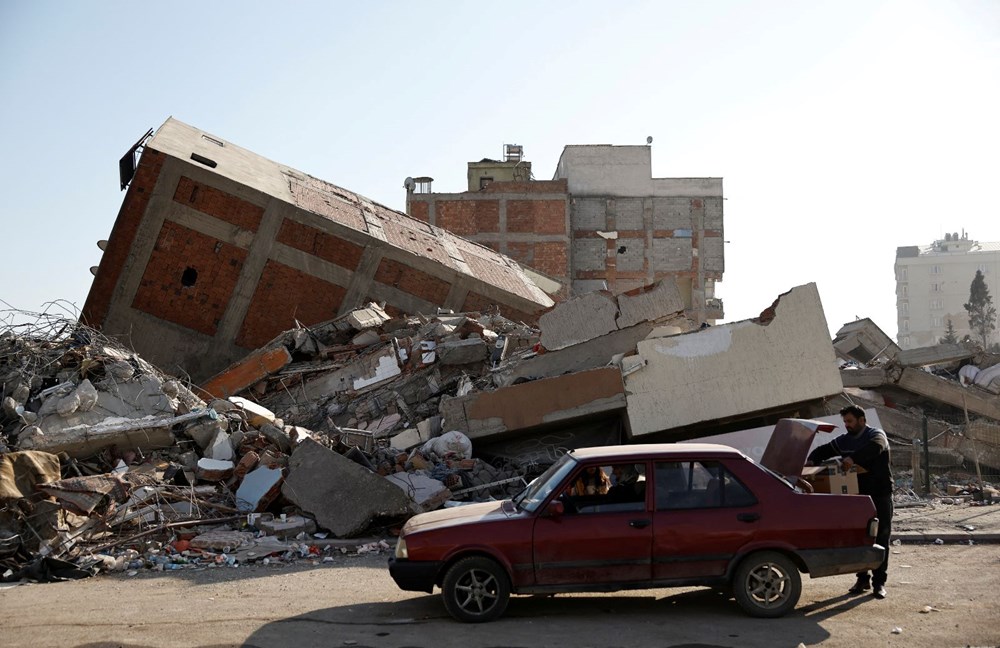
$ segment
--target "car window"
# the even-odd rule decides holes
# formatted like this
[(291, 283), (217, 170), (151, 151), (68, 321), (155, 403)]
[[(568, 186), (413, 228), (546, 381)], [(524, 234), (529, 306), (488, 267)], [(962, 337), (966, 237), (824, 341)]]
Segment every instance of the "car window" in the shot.
[(573, 476), (561, 496), (567, 514), (581, 514), (606, 513), (646, 510), (646, 494), (645, 464), (639, 463), (623, 463), (604, 466), (584, 466)]
[(719, 462), (708, 461), (704, 462), (688, 461), (686, 462), (658, 462), (655, 467), (655, 500), (656, 510), (732, 507), (750, 506), (756, 503), (756, 499), (750, 490)]
[(514, 503), (526, 511), (533, 512), (546, 500), (553, 491), (577, 466), (577, 462), (571, 455), (564, 455), (551, 466), (540, 476), (531, 482), (523, 492), (514, 498)]

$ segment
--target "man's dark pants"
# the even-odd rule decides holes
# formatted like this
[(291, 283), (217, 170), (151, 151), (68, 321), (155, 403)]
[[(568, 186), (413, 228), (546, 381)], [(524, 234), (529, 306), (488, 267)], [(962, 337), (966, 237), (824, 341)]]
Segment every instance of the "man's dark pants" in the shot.
[[(890, 549), (890, 539), (893, 510), (892, 494), (881, 496), (871, 496), (876, 509), (876, 513), (879, 520), (879, 526), (875, 542), (885, 548), (885, 555), (882, 563), (877, 569), (873, 570), (870, 578), (872, 586), (876, 589), (880, 586), (885, 584), (887, 579), (887, 571)], [(866, 571), (857, 573), (858, 579), (869, 580), (869, 573)]]

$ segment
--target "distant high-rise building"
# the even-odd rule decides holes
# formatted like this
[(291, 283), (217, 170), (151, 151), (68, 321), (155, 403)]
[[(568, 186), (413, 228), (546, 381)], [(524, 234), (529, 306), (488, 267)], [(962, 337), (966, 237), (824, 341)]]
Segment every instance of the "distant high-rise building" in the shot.
[[(959, 340), (970, 334), (975, 340), (976, 335), (970, 331), (968, 314), (963, 306), (969, 300), (971, 284), (978, 270), (982, 272), (996, 306), (1000, 295), (1000, 242), (981, 242), (969, 239), (967, 232), (949, 234), (927, 246), (906, 246), (897, 248), (895, 265), (897, 308), (898, 344), (904, 349), (933, 345), (946, 335), (949, 319)], [(998, 339), (995, 332), (991, 343)]]

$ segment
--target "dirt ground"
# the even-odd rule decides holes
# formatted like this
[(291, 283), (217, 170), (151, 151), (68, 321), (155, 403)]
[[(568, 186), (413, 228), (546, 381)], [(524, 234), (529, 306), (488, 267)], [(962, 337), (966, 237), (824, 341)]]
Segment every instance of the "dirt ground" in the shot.
[(60, 584), (7, 586), (0, 590), (0, 645), (14, 646), (356, 646), (441, 648), (451, 646), (646, 646), (701, 648), (760, 646), (846, 646), (955, 647), (1000, 645), (1000, 620), (996, 604), (1000, 581), (1000, 550), (997, 545), (902, 545), (892, 547), (887, 600), (845, 595), (854, 576), (803, 580), (803, 595), (794, 613), (779, 620), (747, 618), (732, 599), (704, 587), (602, 595), (561, 595), (554, 597), (514, 597), (505, 618), (487, 625), (463, 625), (449, 619), (438, 596), (399, 591), (385, 568), (387, 555), (343, 556), (332, 564), (288, 566), (261, 565), (159, 573), (119, 574)]

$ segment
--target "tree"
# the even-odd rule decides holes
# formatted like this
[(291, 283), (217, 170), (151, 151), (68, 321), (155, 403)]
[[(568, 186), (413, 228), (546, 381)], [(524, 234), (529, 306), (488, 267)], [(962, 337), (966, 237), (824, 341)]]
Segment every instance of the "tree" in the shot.
[(949, 317), (946, 331), (946, 335), (938, 341), (941, 344), (954, 344), (958, 343), (958, 338), (952, 321)]
[(963, 305), (964, 309), (968, 312), (970, 329), (978, 338), (984, 348), (988, 348), (991, 335), (996, 330), (997, 310), (992, 304), (992, 299), (981, 270), (977, 270), (970, 287), (970, 295), (969, 302)]

